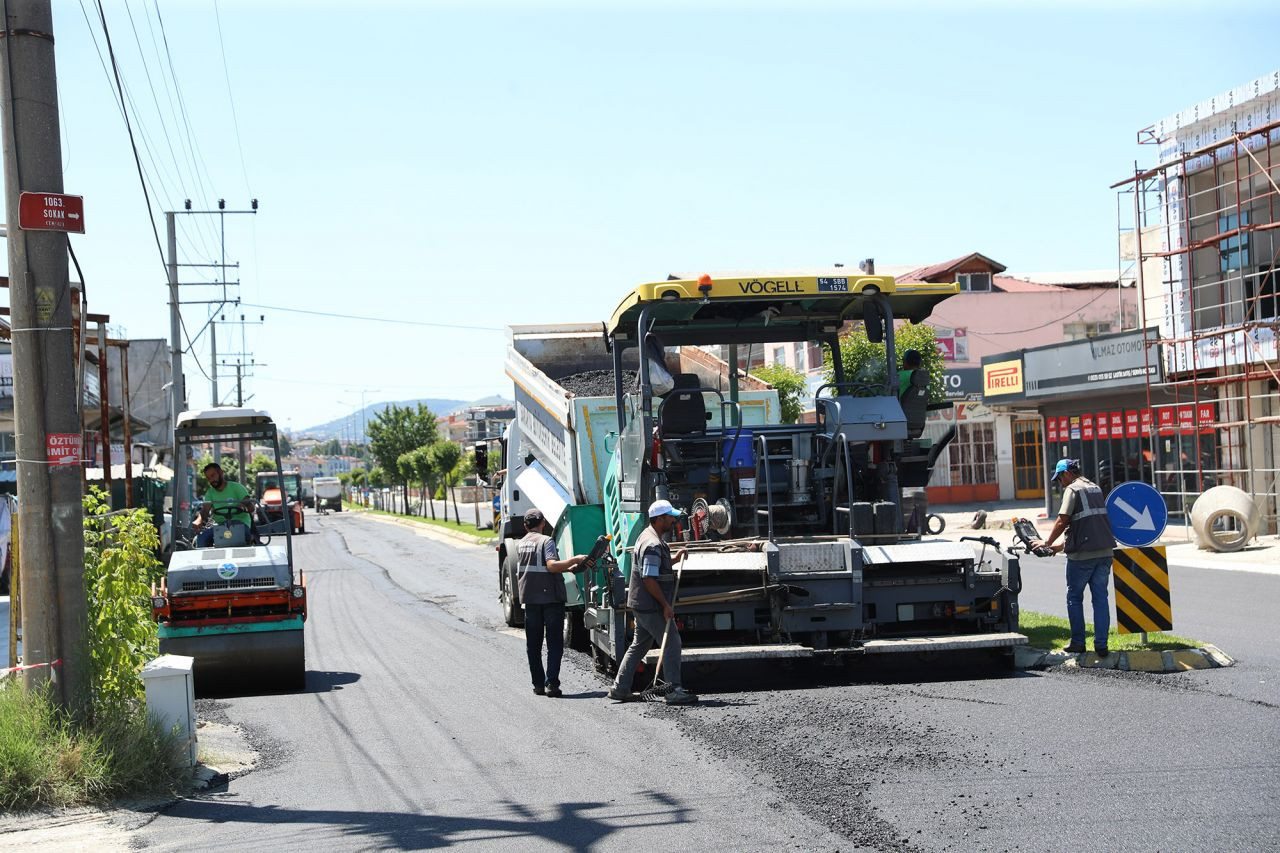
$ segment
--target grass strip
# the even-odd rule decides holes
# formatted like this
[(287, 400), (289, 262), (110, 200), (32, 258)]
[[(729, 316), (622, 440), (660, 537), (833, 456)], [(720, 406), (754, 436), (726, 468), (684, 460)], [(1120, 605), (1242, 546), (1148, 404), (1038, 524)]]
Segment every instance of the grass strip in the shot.
[(492, 532), (480, 530), (470, 523), (463, 523), (403, 514), (363, 507), (358, 504), (344, 502), (344, 506), (354, 511), (365, 512), (372, 514), (407, 520), (460, 533), (475, 539), (479, 542), (487, 542)]
[[(1054, 651), (1063, 650), (1071, 641), (1069, 622), (1066, 618), (1028, 610), (1019, 610), (1019, 631), (1027, 636), (1032, 647)], [(1141, 634), (1119, 634), (1113, 624), (1108, 636), (1108, 648), (1113, 651), (1150, 650), (1176, 650), (1202, 647), (1202, 643), (1192, 639), (1164, 632), (1148, 633), (1148, 642), (1144, 645), (1141, 641)], [(1090, 622), (1086, 627), (1087, 647), (1092, 650), (1093, 626)]]
[(60, 712), (44, 690), (27, 692), (16, 679), (7, 679), (0, 683), (0, 811), (105, 804), (122, 798), (148, 794), (170, 795), (181, 791), (187, 781), (187, 770), (175, 764), (179, 746), (175, 738), (147, 716), (146, 708), (140, 705), (91, 724), (77, 725)]

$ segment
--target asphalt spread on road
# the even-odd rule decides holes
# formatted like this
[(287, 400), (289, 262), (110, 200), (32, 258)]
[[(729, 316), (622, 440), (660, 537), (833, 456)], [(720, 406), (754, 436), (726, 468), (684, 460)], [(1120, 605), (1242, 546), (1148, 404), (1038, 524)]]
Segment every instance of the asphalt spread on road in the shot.
[[(688, 672), (685, 680), (704, 697), (696, 708), (609, 704), (604, 680), (582, 655), (566, 652), (564, 701), (535, 697), (529, 689), (522, 641), (500, 622), (494, 552), (370, 518), (346, 514), (324, 518), (297, 545), (311, 588), (307, 693), (221, 699), (228, 717), (249, 730), (266, 757), (262, 768), (234, 781), (226, 792), (171, 806), (138, 839), (154, 847), (410, 848), (469, 843), (482, 849), (610, 849), (674, 845), (734, 850), (819, 849), (849, 850), (1262, 849), (1280, 846), (1280, 817), (1270, 805), (1280, 796), (1280, 709), (1264, 698), (1215, 692), (1205, 673), (1155, 676), (1100, 671), (994, 674), (981, 661), (901, 668), (883, 663), (847, 671), (772, 666)], [(1028, 578), (1032, 599), (1061, 581), (1056, 574)]]

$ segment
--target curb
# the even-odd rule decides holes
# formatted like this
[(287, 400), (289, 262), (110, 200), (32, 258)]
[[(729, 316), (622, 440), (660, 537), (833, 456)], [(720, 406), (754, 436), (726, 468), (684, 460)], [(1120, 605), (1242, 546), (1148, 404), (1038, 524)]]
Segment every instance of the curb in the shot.
[(193, 792), (205, 792), (228, 784), (230, 778), (229, 773), (214, 766), (207, 765), (200, 763), (194, 769), (192, 787)]
[(1042, 670), (1060, 666), (1065, 669), (1107, 669), (1130, 672), (1162, 673), (1228, 667), (1233, 666), (1236, 661), (1213, 644), (1207, 644), (1200, 648), (1169, 651), (1139, 650), (1114, 652), (1102, 659), (1092, 652), (1073, 654), (1062, 651), (1051, 651), (1025, 646), (1015, 648), (1015, 661), (1017, 668)]
[(408, 518), (376, 514), (362, 508), (350, 510), (356, 513), (368, 514), (371, 519), (408, 527), (412, 529), (426, 531), (469, 544), (484, 546), (492, 545), (497, 541), (495, 537), (482, 537), (474, 536), (429, 524), (424, 524)]

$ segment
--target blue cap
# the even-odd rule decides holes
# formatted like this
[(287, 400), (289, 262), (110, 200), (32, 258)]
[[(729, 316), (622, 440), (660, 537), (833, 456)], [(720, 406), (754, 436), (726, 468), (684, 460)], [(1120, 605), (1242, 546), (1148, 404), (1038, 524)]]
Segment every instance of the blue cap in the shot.
[(1069, 470), (1078, 471), (1080, 466), (1078, 460), (1064, 458), (1058, 461), (1051, 479), (1056, 482), (1061, 475)]

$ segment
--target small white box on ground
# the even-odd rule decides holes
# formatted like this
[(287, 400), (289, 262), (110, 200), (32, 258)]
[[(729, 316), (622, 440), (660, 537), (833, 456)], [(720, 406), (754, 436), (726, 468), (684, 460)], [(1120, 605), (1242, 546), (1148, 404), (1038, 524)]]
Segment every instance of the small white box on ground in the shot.
[(147, 664), (140, 673), (144, 682), (148, 712), (168, 730), (176, 729), (179, 740), (185, 747), (182, 757), (188, 767), (197, 764), (197, 745), (193, 674), (192, 670), (194, 659), (188, 656), (174, 655), (162, 655)]

